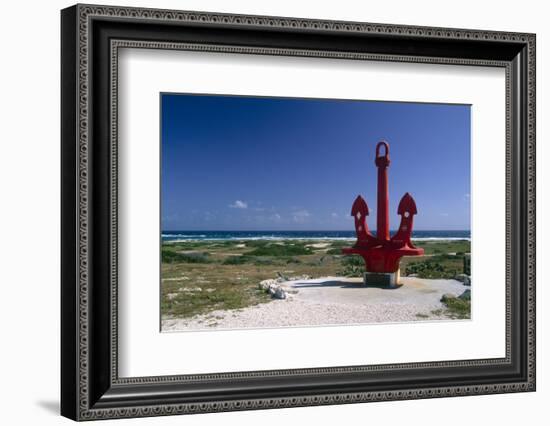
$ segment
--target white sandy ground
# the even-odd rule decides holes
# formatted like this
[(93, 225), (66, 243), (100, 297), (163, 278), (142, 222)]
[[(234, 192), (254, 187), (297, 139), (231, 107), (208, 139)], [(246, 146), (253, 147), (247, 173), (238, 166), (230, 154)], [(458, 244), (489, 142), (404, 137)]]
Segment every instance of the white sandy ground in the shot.
[(280, 300), (276, 299), (266, 303), (237, 310), (226, 311), (220, 310), (184, 319), (162, 319), (162, 331), (172, 331), (251, 328), (272, 328), (294, 326), (311, 326), (345, 324), (359, 324), (385, 322), (401, 322), (425, 320), (449, 319), (447, 316), (432, 313), (445, 307), (440, 301), (443, 294), (461, 295), (467, 288), (460, 282), (455, 280), (439, 279), (400, 278), (403, 285), (395, 289), (363, 286), (361, 278), (326, 277), (321, 279), (290, 281), (284, 283), (285, 287), (291, 287), (287, 299)]

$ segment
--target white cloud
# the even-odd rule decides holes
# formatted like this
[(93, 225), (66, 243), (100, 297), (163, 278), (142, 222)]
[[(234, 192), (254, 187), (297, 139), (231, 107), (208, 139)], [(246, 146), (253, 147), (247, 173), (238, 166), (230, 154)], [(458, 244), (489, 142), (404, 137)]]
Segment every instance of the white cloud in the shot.
[(276, 221), (280, 221), (281, 219), (281, 215), (277, 213), (276, 213), (270, 216), (270, 218), (271, 220)]
[(248, 204), (245, 202), (240, 200), (236, 200), (234, 203), (229, 205), (230, 208), (242, 209), (246, 209), (248, 208)]
[(292, 213), (292, 217), (294, 222), (298, 223), (302, 223), (306, 222), (309, 217), (311, 217), (311, 214), (306, 210), (299, 210)]
[(440, 213), (440, 215), (444, 217), (448, 217), (449, 215), (449, 213)]
[(334, 218), (338, 218), (338, 214), (336, 212), (332, 212), (334, 213), (331, 213), (331, 217)]

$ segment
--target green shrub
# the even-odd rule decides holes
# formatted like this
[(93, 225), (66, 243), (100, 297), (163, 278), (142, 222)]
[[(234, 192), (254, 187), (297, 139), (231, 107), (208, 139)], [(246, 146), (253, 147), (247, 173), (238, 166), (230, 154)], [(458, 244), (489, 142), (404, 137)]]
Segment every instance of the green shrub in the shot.
[(471, 306), (471, 302), (469, 298), (451, 297), (444, 295), (440, 301), (447, 306), (448, 310), (448, 315), (454, 318), (465, 319), (470, 317)]
[(247, 246), (246, 247), (254, 248), (263, 247), (267, 245), (272, 244), (270, 241), (266, 240), (247, 240), (247, 241), (240, 242), (243, 243)]
[(421, 261), (408, 263), (405, 267), (405, 275), (410, 275), (414, 274), (421, 278), (432, 278), (430, 279), (442, 278), (449, 279), (453, 277), (462, 270), (462, 258), (459, 256), (445, 254), (441, 254), (426, 258)]
[(162, 249), (162, 262), (165, 263), (211, 263), (208, 253), (204, 252), (190, 253), (180, 253), (170, 250)]
[(311, 249), (302, 245), (286, 245), (272, 244), (258, 247), (247, 254), (253, 256), (272, 256), (277, 257), (284, 256), (288, 256), (307, 255), (312, 253)]
[(342, 263), (343, 265), (358, 266), (364, 266), (365, 264), (364, 259), (361, 257), (357, 255), (348, 255), (343, 258)]
[(349, 255), (351, 256), (346, 256), (342, 258), (342, 269), (337, 274), (350, 277), (362, 277), (365, 270), (365, 263), (362, 257), (355, 255)]
[(223, 260), (222, 264), (227, 265), (240, 265), (254, 262), (254, 259), (248, 256), (247, 256), (241, 255), (243, 256), (230, 256)]

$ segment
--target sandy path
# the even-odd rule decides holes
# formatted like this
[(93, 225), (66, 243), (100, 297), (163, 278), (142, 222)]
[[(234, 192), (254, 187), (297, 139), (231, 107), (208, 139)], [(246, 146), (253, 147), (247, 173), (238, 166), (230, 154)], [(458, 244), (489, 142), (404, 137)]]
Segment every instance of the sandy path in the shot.
[(204, 329), (271, 328), (290, 326), (306, 326), (344, 324), (353, 324), (385, 322), (399, 322), (441, 319), (449, 318), (431, 312), (443, 308), (440, 299), (443, 294), (448, 293), (459, 296), (467, 287), (455, 280), (432, 280), (413, 278), (402, 278), (403, 285), (396, 289), (364, 287), (360, 279), (328, 277), (324, 279), (292, 281), (286, 282), (285, 286), (289, 287), (291, 292), (285, 300), (272, 300), (271, 302), (233, 311), (217, 311), (185, 319), (163, 319), (162, 324), (163, 331), (197, 330)]

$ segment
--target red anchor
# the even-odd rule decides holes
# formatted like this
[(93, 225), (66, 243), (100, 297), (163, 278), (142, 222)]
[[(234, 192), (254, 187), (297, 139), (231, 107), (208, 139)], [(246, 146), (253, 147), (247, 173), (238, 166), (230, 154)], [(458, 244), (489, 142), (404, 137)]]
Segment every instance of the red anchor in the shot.
[[(407, 193), (403, 196), (399, 204), (397, 212), (401, 217), (401, 222), (397, 231), (394, 236), (390, 238), (389, 231), (389, 214), (388, 175), (387, 170), (390, 164), (389, 153), (389, 146), (387, 142), (381, 140), (376, 147), (375, 163), (378, 168), (377, 223), (376, 236), (371, 235), (366, 221), (369, 211), (366, 201), (359, 194), (352, 205), (351, 215), (354, 216), (357, 240), (353, 247), (343, 249), (343, 254), (357, 254), (362, 256), (365, 262), (367, 271), (377, 273), (395, 273), (399, 268), (399, 262), (402, 256), (418, 256), (424, 254), (424, 250), (413, 245), (411, 238), (413, 223), (413, 218), (417, 213), (416, 203), (411, 195)], [(384, 155), (380, 153), (380, 147), (384, 147)]]

